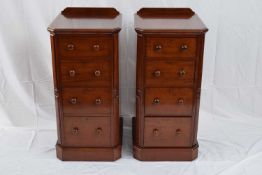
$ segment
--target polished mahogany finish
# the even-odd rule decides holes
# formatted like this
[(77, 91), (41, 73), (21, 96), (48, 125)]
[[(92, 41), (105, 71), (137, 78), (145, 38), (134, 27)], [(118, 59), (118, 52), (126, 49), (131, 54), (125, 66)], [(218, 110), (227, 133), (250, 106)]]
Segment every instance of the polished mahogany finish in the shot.
[(207, 29), (196, 14), (191, 9), (183, 8), (143, 8), (135, 14), (135, 29), (137, 33), (137, 51), (136, 106), (136, 116), (133, 120), (133, 143), (134, 157), (140, 160), (153, 161), (192, 160), (196, 158), (198, 153), (197, 133), (201, 83), (204, 45), (204, 40)]
[(71, 160), (111, 161), (121, 158), (121, 128), (122, 123), (119, 117), (119, 81), (118, 58), (118, 35), (121, 25), (121, 16), (118, 11), (112, 8), (74, 8), (70, 7), (63, 10), (48, 28), (51, 35), (51, 40), (53, 63), (54, 91), (55, 89), (58, 138), (56, 147), (57, 153), (57, 157), (62, 160)]

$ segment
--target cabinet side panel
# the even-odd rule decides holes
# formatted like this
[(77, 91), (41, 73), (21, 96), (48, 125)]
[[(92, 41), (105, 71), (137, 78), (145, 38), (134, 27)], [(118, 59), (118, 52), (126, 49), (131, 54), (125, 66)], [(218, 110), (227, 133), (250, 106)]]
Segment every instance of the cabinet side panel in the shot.
[(201, 93), (202, 72), (203, 65), (203, 61), (204, 45), (205, 35), (203, 34), (198, 37), (198, 55), (197, 62), (196, 66), (197, 66), (195, 86), (195, 108), (193, 120), (193, 145), (196, 145), (197, 143), (197, 142), (198, 122), (199, 118), (200, 97)]
[(113, 36), (113, 59), (113, 65), (112, 84), (112, 97), (113, 101), (112, 106), (111, 126), (111, 130), (112, 146), (118, 145), (120, 141), (120, 133), (121, 129), (120, 126), (119, 107), (119, 49), (118, 42), (119, 36), (118, 38), (118, 33), (114, 33)]
[(59, 101), (61, 97), (60, 96), (60, 92), (59, 77), (58, 73), (59, 69), (59, 62), (56, 50), (57, 35), (53, 34), (50, 35), (52, 54), (52, 63), (53, 75), (54, 91), (55, 99), (56, 115), (57, 125), (58, 143), (61, 144), (62, 144), (62, 126), (61, 124), (63, 119), (62, 114), (62, 112), (60, 108), (61, 106), (60, 101)]
[(136, 81), (136, 110), (135, 129), (135, 141), (134, 139), (135, 144), (141, 147), (143, 147), (143, 143), (144, 117), (144, 62), (145, 42), (145, 38), (142, 34), (138, 33), (137, 36), (137, 62)]

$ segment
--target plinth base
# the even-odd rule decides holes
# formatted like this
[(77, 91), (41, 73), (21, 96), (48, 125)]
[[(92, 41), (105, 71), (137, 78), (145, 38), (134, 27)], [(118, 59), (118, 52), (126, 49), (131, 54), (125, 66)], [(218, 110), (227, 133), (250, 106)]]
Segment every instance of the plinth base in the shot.
[(107, 148), (101, 147), (103, 148), (98, 148), (80, 147), (82, 148), (76, 147), (64, 147), (58, 144), (56, 146), (57, 157), (61, 160), (66, 161), (113, 161), (119, 159), (121, 156), (121, 145), (111, 148)]
[(197, 158), (198, 154), (198, 145), (193, 146), (195, 147), (189, 148), (142, 148), (138, 146), (134, 145), (133, 148), (133, 152), (134, 158), (135, 158), (142, 161), (191, 161)]

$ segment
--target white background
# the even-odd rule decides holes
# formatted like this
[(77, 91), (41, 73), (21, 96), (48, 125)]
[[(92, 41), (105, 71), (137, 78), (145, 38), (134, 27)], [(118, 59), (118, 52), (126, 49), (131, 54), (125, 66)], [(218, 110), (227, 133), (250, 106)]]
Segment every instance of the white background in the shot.
[[(244, 174), (262, 174), (262, 104), (262, 0), (256, 0), (151, 0), (1, 0), (0, 5), (0, 175), (2, 170), (7, 174), (49, 174), (53, 172), (57, 174), (91, 174), (163, 174)], [(46, 29), (51, 22), (66, 6), (93, 6), (114, 7), (122, 13), (122, 29), (120, 35), (120, 77), (121, 115), (125, 118), (124, 149), (122, 159), (114, 163), (65, 163), (58, 161), (55, 157), (54, 145), (56, 141), (56, 131), (51, 62), (51, 53), (49, 35)], [(133, 14), (142, 7), (191, 7), (201, 18), (209, 29), (206, 38), (203, 73), (199, 135), (200, 151), (199, 158), (191, 163), (175, 163), (171, 162), (153, 163), (143, 163), (132, 159), (131, 142), (131, 118), (135, 113), (136, 35), (134, 31)]]

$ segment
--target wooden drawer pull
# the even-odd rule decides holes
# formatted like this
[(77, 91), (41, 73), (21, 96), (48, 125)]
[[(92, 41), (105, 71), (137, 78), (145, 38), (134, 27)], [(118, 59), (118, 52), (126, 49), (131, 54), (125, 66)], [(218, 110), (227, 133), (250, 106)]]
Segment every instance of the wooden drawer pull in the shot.
[(100, 46), (97, 44), (95, 45), (93, 45), (93, 47), (95, 51), (99, 51), (100, 50)]
[(158, 70), (154, 72), (154, 76), (157, 77), (159, 77), (161, 74), (162, 73)]
[(162, 49), (162, 45), (158, 44), (154, 46), (154, 50), (156, 51), (160, 51)]
[(155, 104), (159, 104), (160, 103), (160, 99), (158, 98), (154, 98), (153, 103)]
[(182, 77), (186, 74), (186, 71), (183, 69), (182, 68), (179, 72), (179, 76)]
[(159, 130), (157, 129), (153, 129), (153, 134), (154, 136), (158, 136), (159, 134)]
[(99, 77), (101, 75), (101, 71), (100, 70), (96, 70), (94, 73), (96, 77)]
[(78, 135), (79, 131), (80, 130), (76, 127), (75, 126), (72, 130), (72, 135)]
[(71, 105), (72, 104), (76, 104), (77, 102), (77, 98), (73, 98), (71, 99), (70, 100)]
[(99, 127), (96, 129), (96, 134), (101, 135), (102, 133), (102, 129), (103, 128)]
[(74, 71), (76, 70), (69, 70), (69, 75), (70, 77), (74, 77), (76, 72)]
[(177, 102), (179, 105), (183, 105), (184, 103), (184, 99), (183, 98), (179, 98), (177, 101)]
[(74, 50), (75, 47), (74, 44), (68, 44), (67, 46), (67, 50), (71, 51)]
[(102, 103), (102, 100), (99, 98), (95, 100), (95, 103), (98, 105)]
[(184, 51), (188, 49), (188, 46), (186, 44), (182, 44), (184, 45), (181, 45), (181, 50)]
[(183, 134), (183, 133), (181, 129), (177, 129), (176, 131), (176, 135), (179, 136)]

